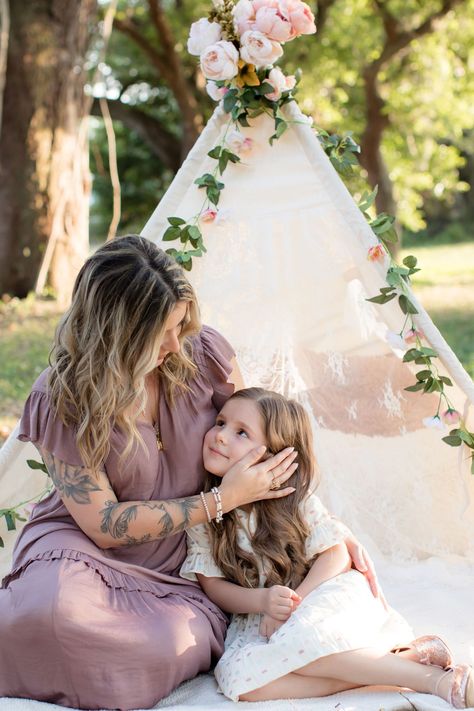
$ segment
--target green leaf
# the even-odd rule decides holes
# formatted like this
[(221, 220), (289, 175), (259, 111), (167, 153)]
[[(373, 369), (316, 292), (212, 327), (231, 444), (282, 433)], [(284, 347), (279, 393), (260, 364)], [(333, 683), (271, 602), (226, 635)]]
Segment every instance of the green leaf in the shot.
[(388, 284), (389, 284), (393, 287), (395, 287), (399, 285), (401, 281), (400, 275), (395, 271), (393, 269), (389, 269), (386, 276), (386, 280)]
[(225, 113), (230, 113), (234, 108), (236, 103), (237, 97), (237, 92), (234, 90), (229, 90), (224, 97), (223, 106)]
[(165, 232), (162, 238), (164, 242), (165, 241), (171, 241), (177, 239), (179, 239), (181, 234), (181, 228), (179, 227), (174, 227), (170, 226)]
[(450, 378), (449, 378), (445, 376), (440, 376), (440, 379), (441, 381), (449, 386), (452, 386), (453, 384)]
[(458, 435), (462, 440), (464, 442), (469, 445), (474, 445), (474, 437), (468, 432), (464, 430), (460, 429), (458, 433)]
[(288, 128), (288, 123), (281, 119), (276, 127), (276, 138), (280, 138), (283, 134)]
[(419, 350), (415, 348), (411, 348), (404, 354), (403, 358), (403, 362), (408, 362), (415, 361), (421, 354)]
[(259, 93), (262, 95), (266, 95), (273, 92), (275, 90), (273, 86), (269, 83), (264, 81), (260, 86), (259, 89)]
[(367, 301), (378, 304), (384, 304), (390, 301), (395, 298), (396, 298), (396, 293), (392, 294), (383, 294), (370, 298), (366, 299)]
[(208, 173), (206, 173), (199, 177), (194, 181), (197, 186), (202, 187), (211, 186), (216, 184), (216, 179), (212, 174)]
[(248, 122), (247, 118), (247, 114), (246, 113), (244, 114), (239, 115), (238, 120), (239, 124), (244, 127), (249, 127), (250, 125)]
[(209, 186), (206, 191), (207, 196), (211, 203), (212, 203), (216, 206), (217, 206), (220, 198), (220, 190), (215, 188), (210, 188)]
[(188, 271), (191, 271), (192, 269), (192, 259), (189, 259), (189, 260), (182, 264), (183, 268)]
[(35, 460), (28, 459), (27, 461), (27, 465), (32, 469), (36, 470), (40, 470), (49, 475), (49, 473), (46, 466), (43, 461), (39, 462)]
[(183, 219), (179, 217), (168, 217), (168, 222), (174, 227), (178, 227), (182, 225), (186, 224), (186, 220)]
[(4, 548), (4, 542), (1, 536), (0, 538), (0, 548)]
[(214, 159), (218, 159), (221, 153), (222, 147), (219, 145), (209, 151), (207, 155), (212, 158)]
[(410, 300), (403, 294), (399, 296), (399, 304), (401, 309), (404, 314), (418, 314), (417, 310)]
[(442, 442), (443, 441), (449, 445), (455, 447), (460, 446), (462, 443), (461, 437), (449, 435), (442, 438)]
[(414, 385), (410, 386), (404, 388), (404, 390), (411, 392), (416, 392), (424, 389), (424, 384), (423, 382), (419, 382)]
[(188, 231), (190, 240), (191, 239), (198, 240), (202, 235), (201, 230), (195, 225), (191, 225), (193, 226), (190, 226)]
[(15, 519), (13, 514), (14, 513), (9, 511), (3, 514), (6, 522), (8, 532), (9, 531), (16, 530), (16, 526)]
[(436, 357), (438, 356), (437, 352), (432, 349), (428, 347), (421, 347), (421, 349), (420, 350), (423, 355), (431, 357)]
[(417, 262), (417, 258), (412, 255), (409, 255), (403, 259), (403, 264), (410, 269), (412, 269), (416, 267)]
[(378, 191), (378, 186), (376, 186), (373, 191), (369, 193), (365, 191), (362, 196), (358, 206), (365, 213), (373, 204), (377, 195)]
[(420, 371), (415, 374), (418, 381), (424, 381), (429, 377), (431, 377), (431, 371), (429, 370), (423, 370), (421, 371)]

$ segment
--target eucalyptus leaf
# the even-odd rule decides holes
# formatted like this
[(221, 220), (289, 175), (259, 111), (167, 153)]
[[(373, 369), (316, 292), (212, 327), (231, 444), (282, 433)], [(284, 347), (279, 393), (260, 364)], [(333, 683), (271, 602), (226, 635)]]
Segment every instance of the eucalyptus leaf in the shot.
[(449, 435), (444, 437), (443, 436), (442, 441), (443, 441), (449, 445), (455, 447), (460, 446), (462, 443), (461, 437)]

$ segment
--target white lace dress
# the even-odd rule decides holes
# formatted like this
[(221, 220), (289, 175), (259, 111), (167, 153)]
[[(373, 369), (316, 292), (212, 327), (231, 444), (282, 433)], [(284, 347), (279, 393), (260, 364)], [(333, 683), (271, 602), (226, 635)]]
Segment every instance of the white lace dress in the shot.
[[(221, 692), (236, 702), (240, 695), (262, 686), (323, 656), (364, 647), (376, 647), (388, 650), (395, 645), (405, 643), (412, 639), (412, 630), (399, 614), (391, 610), (387, 612), (379, 601), (374, 598), (363, 575), (353, 569), (319, 586), (304, 599), (285, 624), (268, 639), (259, 634), (260, 614), (234, 614), (227, 635), (224, 653), (214, 670)], [(308, 559), (342, 541), (347, 535), (346, 527), (330, 515), (316, 495), (311, 494), (304, 505), (304, 512), (311, 531), (306, 543)], [(181, 577), (196, 580), (196, 572), (208, 577), (225, 577), (212, 558), (207, 525), (199, 525), (188, 530), (188, 554), (181, 568)], [(255, 527), (255, 515), (237, 509), (240, 525), (238, 532), (239, 545), (246, 550), (251, 551), (250, 539)], [(264, 586), (266, 577), (263, 565), (260, 575), (260, 586)]]

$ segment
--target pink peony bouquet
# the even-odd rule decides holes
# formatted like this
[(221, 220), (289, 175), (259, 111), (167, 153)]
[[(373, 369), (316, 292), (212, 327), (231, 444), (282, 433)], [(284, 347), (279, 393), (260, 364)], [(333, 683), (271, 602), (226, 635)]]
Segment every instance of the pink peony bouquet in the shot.
[(192, 24), (187, 46), (190, 53), (200, 58), (200, 67), (207, 80), (207, 92), (215, 100), (221, 100), (230, 88), (258, 87), (264, 83), (269, 85), (264, 92), (270, 102), (278, 102), (283, 94), (292, 90), (296, 84), (295, 76), (285, 76), (281, 70), (273, 66), (283, 53), (283, 45), (299, 36), (316, 32), (314, 16), (309, 6), (301, 0), (216, 0), (208, 18), (203, 18)]

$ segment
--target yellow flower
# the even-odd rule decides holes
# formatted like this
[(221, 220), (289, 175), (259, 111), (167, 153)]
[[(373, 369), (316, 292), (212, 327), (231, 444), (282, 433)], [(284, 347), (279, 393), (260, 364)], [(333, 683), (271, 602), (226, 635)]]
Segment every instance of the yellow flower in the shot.
[(260, 86), (260, 81), (256, 72), (255, 65), (251, 64), (248, 64), (241, 59), (238, 61), (239, 73), (235, 81), (236, 85), (240, 88), (243, 88), (245, 86)]

